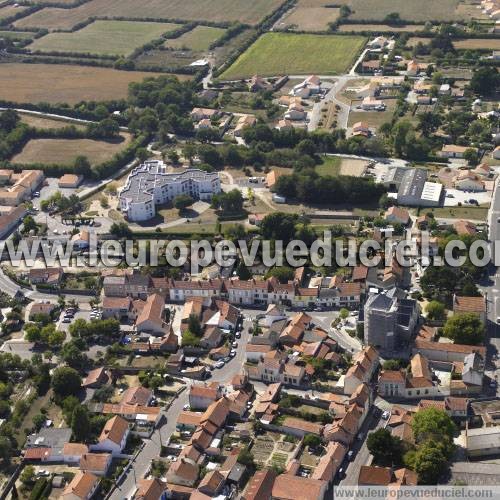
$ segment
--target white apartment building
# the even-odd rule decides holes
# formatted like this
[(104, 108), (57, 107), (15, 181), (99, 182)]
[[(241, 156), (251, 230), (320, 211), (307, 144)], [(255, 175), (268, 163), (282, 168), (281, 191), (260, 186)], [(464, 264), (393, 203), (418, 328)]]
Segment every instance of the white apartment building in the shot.
[(156, 206), (173, 200), (178, 195), (188, 195), (195, 199), (209, 201), (213, 194), (220, 193), (221, 189), (218, 173), (210, 173), (197, 169), (188, 169), (178, 173), (167, 173), (166, 166), (162, 161), (148, 161), (132, 170), (123, 189), (120, 194), (120, 208), (129, 221), (145, 221), (151, 219), (156, 214)]

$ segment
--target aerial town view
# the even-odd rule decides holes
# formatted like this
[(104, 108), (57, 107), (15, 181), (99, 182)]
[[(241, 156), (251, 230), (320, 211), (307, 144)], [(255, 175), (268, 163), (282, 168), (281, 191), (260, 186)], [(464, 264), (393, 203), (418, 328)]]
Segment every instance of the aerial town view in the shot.
[(0, 0), (0, 500), (299, 500), (500, 497), (500, 0), (197, 0)]

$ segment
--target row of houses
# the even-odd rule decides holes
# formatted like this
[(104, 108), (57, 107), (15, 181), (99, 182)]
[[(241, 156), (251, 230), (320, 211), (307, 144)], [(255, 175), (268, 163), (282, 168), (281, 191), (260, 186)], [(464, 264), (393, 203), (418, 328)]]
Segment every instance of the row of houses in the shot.
[(276, 278), (243, 280), (237, 279), (179, 280), (164, 278), (155, 278), (135, 272), (106, 276), (103, 281), (103, 288), (105, 297), (120, 297), (145, 298), (150, 293), (159, 293), (171, 302), (181, 303), (192, 297), (201, 297), (209, 301), (213, 298), (219, 298), (227, 300), (230, 304), (250, 306), (255, 305), (283, 304), (299, 307), (321, 305), (327, 307), (354, 307), (359, 306), (362, 292), (361, 284), (357, 282), (348, 282), (339, 278), (336, 285), (322, 286), (322, 283), (307, 288), (294, 281), (282, 284)]

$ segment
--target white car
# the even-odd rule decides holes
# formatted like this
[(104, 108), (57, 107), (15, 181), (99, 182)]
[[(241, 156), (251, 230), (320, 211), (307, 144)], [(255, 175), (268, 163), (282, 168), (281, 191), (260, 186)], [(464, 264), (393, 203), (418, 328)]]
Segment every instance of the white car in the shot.
[(189, 404), (185, 404), (183, 407), (184, 412), (185, 411), (189, 411), (190, 410), (190, 406)]
[(220, 368), (224, 367), (225, 363), (225, 362), (221, 360), (214, 364), (215, 368)]
[(390, 412), (388, 411), (384, 411), (382, 414), (382, 419), (386, 420), (389, 419), (390, 415)]

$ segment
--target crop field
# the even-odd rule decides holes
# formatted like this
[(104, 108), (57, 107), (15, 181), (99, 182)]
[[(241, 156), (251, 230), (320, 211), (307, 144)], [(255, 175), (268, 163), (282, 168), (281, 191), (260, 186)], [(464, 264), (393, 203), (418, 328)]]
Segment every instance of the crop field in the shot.
[(104, 68), (64, 65), (40, 64), (7, 63), (0, 65), (0, 100), (5, 100), (22, 103), (37, 103), (41, 102), (74, 104), (84, 100), (92, 100), (101, 101), (118, 99), (126, 97), (128, 91), (128, 87), (131, 82), (138, 82), (148, 77), (158, 76), (158, 73), (154, 73), (135, 71), (121, 71), (109, 68)]
[(203, 0), (202, 4), (197, 0), (146, 0), (139, 2), (135, 0), (91, 0), (75, 8), (67, 9), (48, 7), (15, 22), (15, 27), (32, 27), (45, 28), (49, 30), (69, 30), (77, 24), (83, 22), (92, 17), (122, 17), (130, 19), (180, 19), (190, 21), (202, 20), (212, 22), (233, 22), (237, 21), (249, 24), (256, 24), (282, 4), (284, 0)]
[(266, 76), (271, 76), (283, 74), (292, 74), (303, 75), (315, 73), (322, 74), (338, 74), (346, 71), (351, 65), (366, 41), (364, 37), (350, 36), (277, 33), (267, 33), (262, 36), (237, 59), (233, 65), (221, 75), (221, 79), (232, 80), (250, 77), (255, 74)]
[(167, 47), (177, 49), (186, 49), (199, 52), (208, 50), (211, 44), (223, 36), (226, 30), (219, 28), (204, 26), (196, 26), (194, 29), (186, 33), (175, 39), (167, 40), (164, 45)]
[(0, 39), (24, 40), (33, 38), (34, 34), (33, 32), (8, 31), (4, 31), (0, 30)]
[(383, 24), (345, 24), (338, 27), (337, 31), (342, 32), (362, 32), (387, 33), (400, 32), (415, 32), (422, 31), (425, 26), (420, 24), (416, 25), (411, 25), (391, 26)]
[(169, 71), (169, 70), (174, 71), (187, 66), (197, 59), (197, 54), (190, 51), (173, 51), (169, 50), (153, 49), (140, 54), (138, 57), (134, 59), (135, 67), (138, 69), (147, 68), (152, 66), (156, 68), (160, 68)]
[[(460, 0), (408, 0), (404, 1), (398, 0), (350, 0), (348, 4), (353, 12), (350, 16), (350, 19), (357, 20), (383, 20), (388, 14), (396, 12), (399, 13), (401, 19), (412, 21), (417, 21), (438, 20), (449, 21), (464, 18), (466, 15), (463, 8), (459, 7)], [(481, 12), (477, 10), (478, 14)]]
[(8, 6), (0, 7), (0, 20), (2, 20), (13, 16), (17, 14), (26, 10), (26, 7), (21, 6), (7, 5)]
[(500, 50), (500, 39), (467, 39), (463, 40), (458, 40), (453, 42), (455, 49), (460, 50), (476, 50), (480, 49), (487, 50)]
[(326, 2), (323, 0), (298, 0), (297, 5), (288, 12), (275, 26), (276, 29), (296, 29), (302, 31), (323, 31), (328, 29), (328, 24), (337, 20), (340, 10), (339, 8), (329, 7), (325, 6)]
[(51, 33), (36, 40), (27, 47), (33, 51), (50, 52), (54, 51), (63, 52), (86, 53), (100, 55), (107, 55), (126, 56), (132, 53), (135, 49), (144, 45), (152, 40), (159, 38), (162, 34), (172, 31), (179, 27), (177, 24), (133, 21), (112, 21), (98, 20), (77, 31), (69, 33)]
[(20, 153), (15, 155), (10, 162), (24, 165), (35, 163), (71, 165), (79, 155), (86, 156), (92, 165), (99, 164), (110, 159), (117, 153), (127, 146), (131, 137), (127, 135), (122, 142), (116, 143), (86, 139), (34, 139), (29, 141)]

